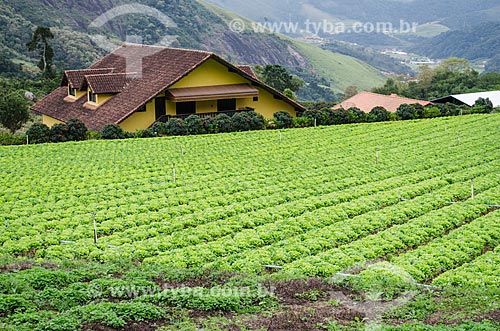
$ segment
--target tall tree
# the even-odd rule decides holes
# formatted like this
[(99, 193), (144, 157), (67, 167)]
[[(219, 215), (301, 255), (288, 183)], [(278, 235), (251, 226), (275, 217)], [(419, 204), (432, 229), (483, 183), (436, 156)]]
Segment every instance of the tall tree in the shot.
[(40, 55), (40, 60), (38, 66), (42, 72), (42, 75), (46, 78), (53, 78), (54, 72), (52, 67), (53, 63), (54, 53), (49, 41), (54, 38), (54, 36), (49, 27), (38, 26), (34, 32), (31, 40), (26, 45), (29, 51), (34, 51), (38, 50)]
[(304, 81), (297, 77), (290, 74), (283, 66), (279, 65), (266, 65), (265, 67), (257, 66), (255, 67), (255, 71), (261, 80), (267, 84), (282, 92), (284, 92), (287, 88), (294, 92), (296, 92), (304, 85)]
[(343, 100), (346, 100), (358, 94), (358, 90), (357, 86), (348, 86), (344, 91)]

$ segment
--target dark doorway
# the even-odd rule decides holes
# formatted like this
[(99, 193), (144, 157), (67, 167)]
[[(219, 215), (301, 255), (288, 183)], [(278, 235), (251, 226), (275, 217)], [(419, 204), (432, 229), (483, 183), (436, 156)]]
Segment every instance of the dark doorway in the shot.
[(236, 109), (236, 99), (222, 99), (217, 101), (217, 108), (218, 112), (231, 111), (235, 111)]
[(157, 97), (155, 100), (155, 119), (158, 120), (162, 117), (166, 115), (166, 98), (164, 97)]
[(180, 102), (176, 103), (176, 114), (179, 115), (186, 115), (195, 114), (196, 112), (196, 102), (194, 101), (190, 102)]

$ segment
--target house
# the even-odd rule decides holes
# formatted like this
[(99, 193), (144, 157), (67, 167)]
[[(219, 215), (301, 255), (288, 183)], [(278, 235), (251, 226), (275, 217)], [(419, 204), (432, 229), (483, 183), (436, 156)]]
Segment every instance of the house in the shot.
[(253, 110), (268, 118), (272, 118), (274, 113), (281, 110), (289, 111), (293, 116), (305, 110), (303, 106), (288, 98), (278, 91), (260, 81), (253, 72), (251, 66), (236, 66), (210, 52), (133, 44), (127, 43), (103, 58), (87, 69), (65, 71), (61, 81), (60, 87), (35, 104), (31, 109), (42, 115), (43, 122), (49, 126), (72, 119), (78, 119), (84, 122), (89, 130), (101, 130), (105, 125), (114, 123), (119, 125), (125, 130), (131, 132), (150, 127), (155, 121), (165, 121), (173, 117), (186, 117), (192, 114), (197, 114), (203, 117), (224, 113), (230, 116), (237, 112)]
[(484, 92), (461, 94), (451, 95), (437, 99), (432, 101), (434, 103), (451, 103), (457, 105), (466, 105), (470, 107), (474, 106), (475, 102), (480, 98), (487, 99), (487, 98), (493, 103), (493, 107), (500, 107), (500, 91), (492, 91), (488, 92)]
[(364, 91), (344, 101), (333, 107), (333, 109), (343, 109), (347, 110), (354, 107), (358, 108), (364, 112), (369, 113), (373, 108), (377, 107), (381, 107), (385, 108), (388, 112), (396, 112), (399, 107), (403, 104), (419, 104), (425, 107), (426, 106), (432, 104), (432, 102), (420, 100), (401, 97), (395, 94), (385, 95)]

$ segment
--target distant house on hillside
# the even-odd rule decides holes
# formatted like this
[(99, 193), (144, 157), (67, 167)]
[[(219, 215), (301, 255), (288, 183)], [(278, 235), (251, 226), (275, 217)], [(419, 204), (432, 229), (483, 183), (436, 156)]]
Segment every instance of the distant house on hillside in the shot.
[(451, 103), (457, 105), (466, 105), (470, 107), (474, 106), (475, 102), (480, 98), (487, 99), (487, 98), (493, 103), (493, 107), (500, 107), (500, 91), (491, 91), (489, 92), (484, 92), (461, 94), (451, 95), (433, 100), (432, 103)]
[(195, 113), (203, 117), (225, 113), (231, 116), (237, 112), (253, 110), (270, 119), (276, 111), (285, 110), (296, 116), (298, 112), (305, 111), (304, 107), (259, 80), (249, 66), (236, 66), (210, 52), (129, 44), (125, 44), (87, 69), (81, 70), (68, 70), (64, 74), (59, 88), (35, 104), (31, 109), (43, 115), (43, 122), (49, 126), (72, 119), (81, 119), (90, 130), (99, 130), (108, 124), (118, 124), (125, 130), (130, 132), (150, 127), (155, 121), (165, 121), (173, 117), (183, 118)]
[(432, 102), (420, 100), (401, 97), (395, 94), (389, 95), (385, 95), (364, 91), (348, 99), (333, 107), (333, 109), (343, 109), (347, 110), (354, 107), (358, 108), (364, 112), (369, 113), (373, 108), (377, 107), (381, 107), (385, 108), (388, 112), (396, 112), (399, 107), (403, 104), (418, 104), (425, 106), (432, 104)]

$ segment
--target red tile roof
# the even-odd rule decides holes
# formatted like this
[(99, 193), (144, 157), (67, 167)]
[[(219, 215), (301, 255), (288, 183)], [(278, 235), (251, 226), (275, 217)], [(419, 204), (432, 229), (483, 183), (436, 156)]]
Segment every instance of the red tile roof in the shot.
[[(223, 64), (249, 80), (256, 85), (267, 90), (274, 95), (295, 107), (298, 111), (303, 111), (304, 107), (288, 98), (278, 91), (259, 81), (253, 76), (212, 53), (201, 51), (132, 44), (124, 44), (124, 45), (97, 62), (88, 69), (66, 72), (63, 78), (61, 87), (57, 89), (34, 105), (32, 109), (37, 112), (64, 122), (68, 120), (77, 118), (83, 121), (89, 130), (99, 130), (107, 124), (120, 123), (133, 114), (136, 110), (188, 74), (207, 60), (211, 58)], [(89, 72), (90, 85), (98, 91), (117, 90), (121, 88), (121, 92), (96, 109), (91, 111), (83, 106), (87, 101), (87, 97), (82, 97), (75, 102), (69, 102), (64, 100), (67, 95), (67, 83), (78, 85), (80, 79), (84, 79)], [(124, 79), (120, 78), (120, 83), (111, 83), (106, 79), (100, 79), (92, 77), (96, 69), (101, 74), (110, 73), (111, 67), (113, 74), (121, 74), (137, 72), (133, 79), (122, 85)]]
[(135, 78), (133, 74), (125, 73), (112, 73), (110, 74), (86, 75), (83, 86), (89, 86), (93, 93), (100, 94), (108, 94), (119, 93), (123, 91), (132, 81)]
[(72, 88), (80, 89), (84, 81), (86, 75), (111, 73), (114, 70), (111, 68), (104, 68), (102, 69), (95, 69), (73, 70), (69, 70), (65, 71), (61, 85), (65, 85), (69, 84)]
[(392, 95), (385, 95), (364, 91), (342, 102), (334, 107), (334, 109), (348, 109), (354, 107), (358, 108), (366, 113), (370, 112), (374, 108), (379, 106), (384, 108), (390, 112), (396, 112), (400, 105), (405, 104), (419, 104), (425, 106), (432, 104), (432, 102), (402, 97), (394, 94)]
[(250, 65), (238, 65), (237, 67), (248, 75), (256, 79), (258, 79), (258, 78), (253, 69)]

